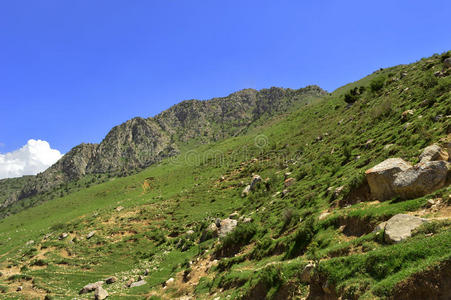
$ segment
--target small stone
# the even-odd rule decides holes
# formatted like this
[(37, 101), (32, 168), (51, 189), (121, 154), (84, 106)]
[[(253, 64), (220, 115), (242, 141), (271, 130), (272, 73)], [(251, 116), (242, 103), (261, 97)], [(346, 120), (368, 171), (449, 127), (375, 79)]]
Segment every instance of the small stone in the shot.
[(117, 206), (115, 210), (118, 212), (122, 211), (124, 208), (123, 206), (119, 206), (118, 208)]
[(239, 218), (239, 213), (237, 212), (233, 212), (235, 213), (231, 213), (229, 216), (230, 219), (235, 219)]
[(250, 185), (247, 185), (243, 190), (241, 194), (242, 197), (244, 197), (248, 195), (250, 193), (251, 187)]
[(378, 231), (384, 230), (387, 222), (383, 222), (379, 224), (374, 228), (373, 233), (376, 232), (380, 232)]
[(408, 120), (410, 116), (412, 116), (414, 114), (414, 110), (410, 109), (405, 111), (401, 114), (401, 120), (404, 121)]
[(175, 279), (173, 278), (169, 278), (165, 283), (166, 286), (168, 286), (175, 282)]
[(68, 234), (67, 233), (63, 233), (59, 236), (59, 240), (63, 240), (63, 239), (67, 238)]
[(288, 187), (294, 184), (296, 180), (294, 179), (296, 178), (287, 178), (284, 182), (284, 186), (287, 187)]
[(344, 186), (339, 186), (341, 187), (337, 187), (334, 191), (333, 195), (334, 199), (339, 197), (343, 192), (344, 188)]
[(129, 285), (130, 288), (141, 286), (146, 284), (147, 282), (144, 280), (139, 280), (141, 281), (134, 282)]
[(390, 149), (394, 144), (389, 144), (385, 145), (383, 149), (386, 150)]
[(433, 199), (429, 199), (427, 202), (426, 206), (429, 207), (433, 207), (431, 206), (435, 205), (435, 201)]
[(116, 282), (117, 280), (117, 278), (113, 276), (111, 277), (110, 277), (105, 280), (106, 284), (111, 284)]
[(88, 233), (86, 237), (86, 239), (89, 239), (93, 237), (96, 233), (96, 231), (92, 231)]
[(324, 219), (332, 213), (329, 212), (324, 212), (320, 214), (319, 219), (319, 220), (323, 220)]
[(126, 283), (126, 287), (131, 287), (131, 285), (136, 281), (132, 278), (130, 278)]
[(250, 223), (254, 220), (253, 219), (249, 217), (245, 217), (243, 220), (243, 223)]

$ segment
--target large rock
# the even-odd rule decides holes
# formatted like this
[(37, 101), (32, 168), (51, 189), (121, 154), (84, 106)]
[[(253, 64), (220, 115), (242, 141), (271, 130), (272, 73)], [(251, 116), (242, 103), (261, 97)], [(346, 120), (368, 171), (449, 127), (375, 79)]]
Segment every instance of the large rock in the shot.
[(397, 173), (393, 182), (393, 191), (403, 199), (410, 199), (420, 197), (430, 193), (444, 186), (445, 185), (448, 171), (448, 163), (444, 161), (428, 161), (430, 162), (421, 163), (410, 169)]
[(400, 158), (391, 158), (384, 161), (370, 169), (365, 172), (366, 176), (370, 189), (371, 193), (371, 197), (380, 201), (387, 200), (395, 196), (392, 184), (397, 174), (413, 167), (411, 165)]
[(222, 220), (220, 223), (219, 232), (218, 232), (220, 237), (224, 237), (225, 236), (234, 230), (237, 225), (237, 220), (227, 218), (227, 219)]
[(105, 290), (100, 286), (98, 286), (95, 290), (95, 299), (98, 300), (102, 300), (107, 298), (108, 296), (108, 292)]
[(420, 163), (423, 163), (431, 161), (437, 161), (442, 160), (447, 161), (448, 159), (448, 155), (447, 151), (442, 150), (442, 148), (436, 144), (434, 144), (425, 148), (419, 157), (420, 161)]
[(103, 281), (99, 281), (97, 282), (88, 284), (83, 287), (79, 292), (79, 294), (83, 294), (91, 292), (96, 290), (97, 288), (102, 286), (104, 282)]
[(386, 223), (385, 228), (385, 238), (386, 242), (393, 243), (397, 243), (403, 241), (411, 236), (412, 231), (427, 221), (426, 219), (404, 214), (398, 214), (389, 219)]

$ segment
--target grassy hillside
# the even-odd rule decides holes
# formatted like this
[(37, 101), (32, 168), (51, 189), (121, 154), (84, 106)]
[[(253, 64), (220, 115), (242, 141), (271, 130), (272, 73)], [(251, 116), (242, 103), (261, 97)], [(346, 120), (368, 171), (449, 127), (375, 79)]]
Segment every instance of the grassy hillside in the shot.
[[(451, 77), (448, 72), (436, 77), (434, 73), (443, 69), (443, 60), (451, 54), (445, 53), (411, 64), (380, 70), (361, 80), (341, 88), (320, 100), (283, 116), (273, 118), (246, 134), (214, 143), (182, 149), (182, 153), (132, 176), (109, 179), (105, 182), (46, 202), (0, 220), (0, 297), (15, 299), (49, 298), (54, 299), (93, 298), (93, 294), (77, 295), (84, 285), (114, 276), (119, 280), (104, 287), (113, 299), (215, 299), (238, 299), (294, 299), (306, 296), (317, 288), (316, 283), (309, 286), (301, 280), (300, 273), (308, 262), (315, 261), (318, 280), (334, 294), (353, 299), (391, 298), (421, 271), (440, 266), (451, 259), (450, 203), (451, 191), (449, 186), (417, 199), (347, 203), (348, 196), (364, 181), (364, 171), (391, 157), (400, 157), (415, 164), (424, 146), (451, 138)], [(394, 245), (385, 243), (381, 233), (371, 231), (378, 224), (401, 212), (420, 215), (433, 220), (404, 242)], [(218, 218), (223, 219), (234, 213), (239, 220), (237, 228), (224, 238), (215, 238), (207, 227)], [(246, 196), (242, 197), (242, 191), (256, 173), (264, 179)], [(129, 289), (125, 283), (142, 275), (147, 284)], [(426, 206), (429, 199), (439, 199), (444, 204), (434, 211)], [(168, 278), (175, 278), (175, 283), (164, 285)], [(411, 109), (413, 114), (401, 115)], [(94, 231), (94, 235), (88, 239), (87, 234)]]

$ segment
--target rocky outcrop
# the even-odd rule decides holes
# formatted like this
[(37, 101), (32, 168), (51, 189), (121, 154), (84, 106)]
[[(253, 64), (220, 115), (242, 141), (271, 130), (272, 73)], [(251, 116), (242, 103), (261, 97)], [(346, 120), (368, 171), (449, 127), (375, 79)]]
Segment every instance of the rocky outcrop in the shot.
[(89, 162), (95, 155), (98, 144), (80, 144), (72, 149), (57, 162), (44, 172), (34, 176), (32, 180), (29, 180), (25, 186), (22, 189), (19, 195), (18, 200), (50, 190), (55, 187), (67, 182), (80, 179), (87, 174), (86, 168)]
[(411, 165), (400, 158), (391, 158), (384, 161), (370, 169), (365, 172), (367, 181), (370, 188), (372, 198), (383, 201), (391, 198), (396, 195), (393, 189), (393, 185), (392, 184), (396, 177), (395, 176), (399, 173), (407, 170), (411, 168)]
[(428, 222), (426, 219), (404, 214), (397, 214), (388, 220), (385, 224), (384, 238), (386, 242), (391, 243), (397, 243), (402, 241), (410, 237), (413, 230), (417, 228), (424, 223)]
[(448, 168), (447, 162), (443, 161), (429, 161), (424, 163), (421, 163), (403, 172), (397, 174), (392, 184), (393, 189), (396, 195), (397, 195), (404, 199), (410, 199), (423, 196), (432, 192), (444, 186), (447, 178)]
[(99, 145), (97, 149), (96, 154), (89, 162), (86, 168), (86, 173), (96, 173), (119, 172), (125, 170), (134, 170), (146, 167), (160, 160), (164, 157), (170, 156), (178, 153), (176, 145), (171, 142), (171, 137), (167, 132), (163, 131), (155, 120), (151, 119), (145, 119), (137, 117), (113, 128)]

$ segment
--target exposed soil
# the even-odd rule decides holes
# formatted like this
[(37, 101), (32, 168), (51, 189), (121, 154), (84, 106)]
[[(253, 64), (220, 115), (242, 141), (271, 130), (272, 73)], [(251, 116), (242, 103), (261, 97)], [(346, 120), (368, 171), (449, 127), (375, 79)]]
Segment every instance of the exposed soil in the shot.
[(415, 274), (406, 280), (400, 283), (394, 288), (394, 292), (391, 299), (396, 300), (424, 299), (433, 300), (447, 300), (451, 299), (451, 260), (447, 260), (439, 265), (425, 271)]

